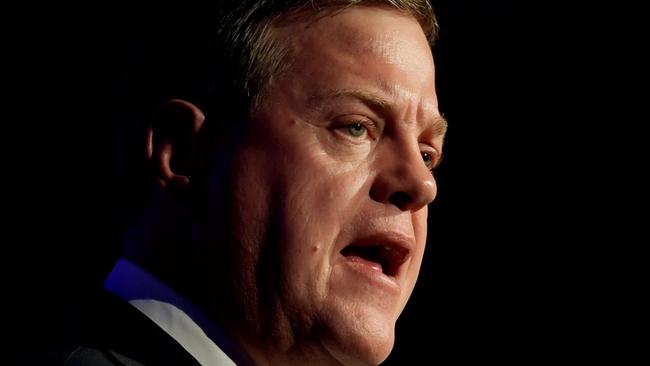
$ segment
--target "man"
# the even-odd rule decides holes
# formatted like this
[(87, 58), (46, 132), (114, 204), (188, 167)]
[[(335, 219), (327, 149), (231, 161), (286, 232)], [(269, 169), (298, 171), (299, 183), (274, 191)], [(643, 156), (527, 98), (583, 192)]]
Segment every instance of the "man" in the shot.
[(154, 183), (141, 219), (133, 220), (127, 232), (123, 256), (106, 280), (105, 288), (111, 293), (94, 339), (68, 355), (67, 364), (329, 365), (380, 364), (393, 347), (395, 322), (407, 302), (417, 278), (425, 246), (427, 206), (437, 195), (432, 171), (440, 162), (446, 123), (438, 111), (431, 46), (437, 28), (429, 2), (416, 0), (356, 1), (255, 1), (222, 2), (216, 43), (222, 55), (208, 93), (189, 93), (181, 99), (170, 98), (157, 109), (147, 135), (146, 150)]

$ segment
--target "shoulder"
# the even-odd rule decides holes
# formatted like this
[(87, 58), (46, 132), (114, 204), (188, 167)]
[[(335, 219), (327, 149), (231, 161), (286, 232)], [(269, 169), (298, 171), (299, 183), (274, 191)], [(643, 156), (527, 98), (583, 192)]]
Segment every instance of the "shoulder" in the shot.
[[(171, 337), (137, 309), (126, 302), (107, 292), (103, 292), (96, 295), (82, 318), (75, 321), (82, 324), (80, 331), (65, 342), (65, 346), (60, 346), (45, 351), (39, 350), (37, 355), (32, 355), (29, 365), (54, 365), (77, 366), (95, 365), (102, 366), (124, 365), (128, 366), (151, 365), (182, 365), (195, 366), (200, 364)], [(56, 339), (58, 345), (64, 342)]]
[(142, 364), (116, 352), (111, 350), (103, 350), (85, 347), (79, 347), (70, 354), (65, 361), (64, 366), (89, 366), (93, 365), (100, 366), (112, 366), (116, 365), (133, 366), (143, 366)]
[(27, 361), (27, 365), (40, 365), (45, 366), (49, 365), (56, 366), (122, 366), (144, 366), (143, 364), (119, 353), (111, 350), (88, 347), (81, 347), (52, 349), (31, 354)]
[(86, 347), (78, 347), (72, 350), (66, 349), (55, 350), (43, 353), (35, 356), (31, 359), (29, 364), (34, 365), (52, 365), (75, 366), (142, 366), (144, 365), (130, 358), (111, 350), (104, 350), (96, 348)]

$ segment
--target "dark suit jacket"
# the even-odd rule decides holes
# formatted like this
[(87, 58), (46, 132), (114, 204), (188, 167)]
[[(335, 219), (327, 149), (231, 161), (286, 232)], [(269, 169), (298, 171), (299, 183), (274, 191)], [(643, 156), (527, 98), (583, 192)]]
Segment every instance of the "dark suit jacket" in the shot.
[(92, 306), (82, 317), (79, 335), (74, 337), (74, 341), (69, 345), (35, 355), (30, 360), (32, 365), (98, 366), (131, 365), (154, 365), (199, 366), (201, 365), (171, 337), (137, 309), (121, 299), (105, 291), (96, 296)]

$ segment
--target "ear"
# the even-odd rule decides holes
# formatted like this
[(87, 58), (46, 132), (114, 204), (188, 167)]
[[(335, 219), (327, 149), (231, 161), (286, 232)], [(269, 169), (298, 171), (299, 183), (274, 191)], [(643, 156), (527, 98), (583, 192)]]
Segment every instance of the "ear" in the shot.
[(203, 125), (205, 118), (201, 110), (193, 104), (184, 100), (174, 99), (165, 102), (155, 114), (151, 126), (148, 131), (146, 151), (148, 159), (152, 162), (153, 173), (158, 183), (164, 188), (170, 183), (186, 186), (190, 180), (190, 176), (196, 157), (197, 134)]

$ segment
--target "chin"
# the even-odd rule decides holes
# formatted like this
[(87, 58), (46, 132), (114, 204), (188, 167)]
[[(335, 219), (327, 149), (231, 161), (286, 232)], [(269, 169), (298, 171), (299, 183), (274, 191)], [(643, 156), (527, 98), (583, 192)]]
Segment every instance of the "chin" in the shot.
[[(324, 343), (327, 350), (335, 359), (344, 365), (378, 365), (386, 359), (392, 350), (394, 343), (394, 330), (395, 322), (384, 319), (374, 319), (370, 316), (365, 316), (352, 319), (348, 318), (353, 324), (347, 324), (347, 328), (340, 317), (337, 322), (332, 323), (334, 326)], [(350, 316), (350, 313), (343, 316)]]

